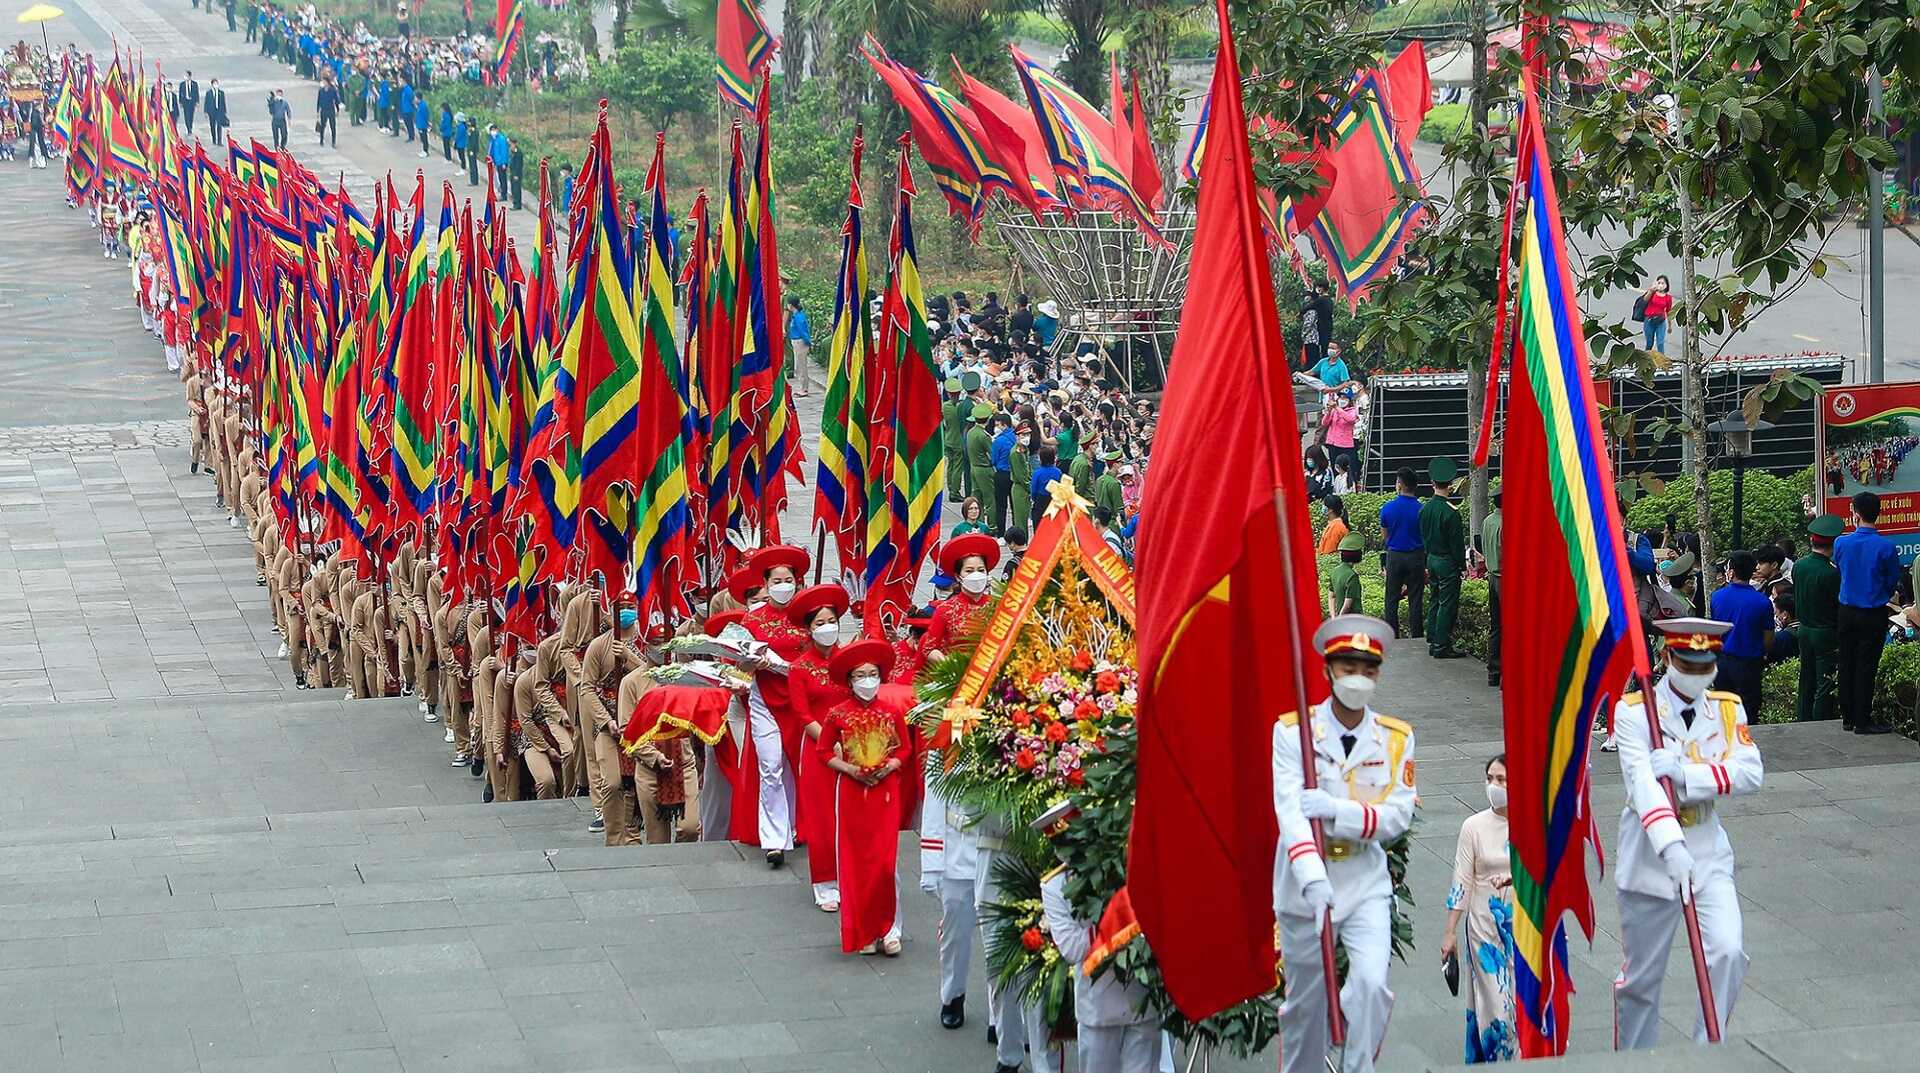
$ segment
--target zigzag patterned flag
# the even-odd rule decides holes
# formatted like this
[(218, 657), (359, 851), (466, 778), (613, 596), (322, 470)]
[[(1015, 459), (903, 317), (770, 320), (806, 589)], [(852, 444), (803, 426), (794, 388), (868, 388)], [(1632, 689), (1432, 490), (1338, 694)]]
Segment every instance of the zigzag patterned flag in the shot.
[(1131, 180), (1132, 148), (1122, 149), (1111, 122), (1064, 81), (1012, 45), (1008, 45), (1048, 155), (1070, 198), (1085, 207), (1113, 212), (1131, 218), (1150, 237), (1158, 238), (1156, 215)]
[(856, 131), (852, 151), (852, 171), (828, 357), (825, 395), (816, 474), (815, 524), (834, 539), (842, 571), (857, 574), (864, 569), (866, 453), (865, 374), (873, 343), (866, 296), (868, 271), (863, 239), (862, 202), (859, 179), (865, 138)]
[(524, 11), (523, 0), (499, 0), (495, 23), (495, 47), (492, 64), (492, 78), (495, 85), (502, 84), (507, 80), (512, 60), (519, 46), (524, 26)]
[(719, 0), (716, 12), (716, 74), (718, 89), (722, 99), (743, 109), (754, 108), (754, 87), (778, 43), (770, 34), (752, 0)]
[(642, 342), (637, 430), (640, 441), (634, 544), (636, 555), (635, 583), (640, 615), (649, 622), (656, 611), (675, 619), (689, 612), (682, 585), (689, 558), (689, 488), (683, 436), (687, 417), (686, 389), (673, 331), (673, 283), (669, 267), (672, 255), (664, 174), (664, 134), (659, 134), (646, 186), (651, 195), (640, 299)]
[(938, 373), (934, 363), (912, 223), (912, 199), (916, 193), (909, 166), (911, 135), (902, 135), (899, 169), (899, 197), (890, 249), (891, 269), (879, 361), (895, 380), (892, 390), (891, 466), (889, 493), (894, 557), (879, 588), (869, 590), (869, 614), (904, 616), (922, 567), (938, 543), (945, 487), (945, 463)]
[[(1647, 675), (1646, 649), (1629, 579), (1613, 475), (1596, 409), (1590, 362), (1531, 72), (1526, 75), (1513, 194), (1525, 209), (1508, 208), (1508, 240), (1518, 245), (1511, 352), (1503, 354), (1498, 328), (1488, 382), (1497, 391), (1503, 357), (1511, 370), (1502, 457), (1503, 515), (1508, 525), (1535, 538), (1512, 545), (1503, 563), (1505, 630), (1503, 702), (1510, 794), (1517, 1027), (1522, 1058), (1564, 1053), (1569, 1031), (1568, 999), (1573, 987), (1568, 971), (1564, 917), (1569, 911), (1591, 939), (1594, 913), (1586, 875), (1585, 844), (1596, 839), (1587, 791), (1590, 727), (1634, 677)], [(1475, 463), (1484, 466), (1491, 440), (1492, 421), (1484, 418)], [(1502, 310), (1508, 280), (1502, 273)]]
[(431, 514), (436, 492), (435, 459), (438, 437), (432, 400), (433, 345), (432, 324), (434, 313), (428, 268), (433, 247), (426, 234), (424, 204), (424, 178), (420, 178), (410, 202), (411, 231), (385, 344), (387, 377), (393, 394), (392, 446), (391, 466), (395, 531), (417, 525)]

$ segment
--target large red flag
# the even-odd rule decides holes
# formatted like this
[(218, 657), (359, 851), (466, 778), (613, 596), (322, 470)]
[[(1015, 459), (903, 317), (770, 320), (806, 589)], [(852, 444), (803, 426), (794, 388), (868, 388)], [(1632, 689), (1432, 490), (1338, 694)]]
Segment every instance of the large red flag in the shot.
[(1186, 1016), (1196, 1020), (1276, 986), (1272, 885), (1277, 833), (1271, 778), (1271, 740), (1276, 719), (1324, 693), (1318, 658), (1304, 643), (1318, 623), (1317, 586), (1297, 429), (1251, 162), (1238, 68), (1224, 0), (1219, 0), (1221, 42), (1211, 92), (1212, 137), (1201, 167), (1189, 295), (1205, 297), (1184, 307), (1144, 500), (1137, 563), (1140, 667), (1138, 786), (1126, 885), (1172, 998)]

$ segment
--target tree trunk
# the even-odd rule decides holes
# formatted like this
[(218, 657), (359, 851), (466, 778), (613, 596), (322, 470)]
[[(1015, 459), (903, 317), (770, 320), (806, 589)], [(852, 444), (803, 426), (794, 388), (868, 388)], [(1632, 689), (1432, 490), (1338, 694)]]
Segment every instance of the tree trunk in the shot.
[[(1483, 0), (1470, 26), (1471, 69), (1472, 73), (1467, 108), (1477, 143), (1484, 146), (1488, 137), (1486, 126), (1487, 100), (1487, 8)], [(1466, 400), (1469, 450), (1479, 442), (1487, 388), (1487, 376), (1490, 353), (1484, 349), (1468, 354), (1467, 367)], [(1488, 513), (1490, 474), (1485, 465), (1471, 468), (1469, 480), (1469, 532), (1477, 536)], [(1491, 168), (1492, 158), (1489, 152), (1475, 152), (1470, 159), (1477, 176), (1482, 179)], [(1475, 201), (1468, 210), (1476, 214), (1487, 213), (1484, 184), (1474, 184)], [(1503, 262), (1509, 253), (1502, 245), (1499, 256)]]
[(625, 47), (630, 13), (631, 0), (613, 0), (614, 13), (611, 28), (611, 46), (615, 54)]
[(597, 30), (594, 23), (594, 9), (591, 0), (574, 0), (573, 14), (577, 33), (583, 53), (588, 61), (597, 61), (600, 57)]
[[(1156, 4), (1137, 10), (1129, 28), (1126, 63), (1138, 82), (1142, 109), (1155, 145), (1171, 144), (1177, 140), (1178, 115), (1172, 95), (1170, 64), (1171, 40), (1177, 17), (1167, 6)], [(1163, 187), (1170, 190), (1173, 186), (1173, 154), (1155, 153), (1161, 165)]]
[(1098, 100), (1108, 72), (1104, 51), (1108, 15), (1107, 0), (1059, 0), (1057, 9), (1067, 28), (1067, 43), (1064, 56), (1056, 73), (1078, 93), (1089, 100)]
[(789, 101), (794, 99), (808, 76), (807, 65), (813, 21), (810, 16), (800, 16), (794, 9), (793, 5), (789, 3), (787, 28), (782, 40), (784, 83)]
[[(1700, 565), (1703, 571), (1710, 571), (1714, 556), (1709, 478), (1709, 451), (1703, 361), (1691, 306), (1696, 268), (1695, 212), (1690, 185), (1692, 176), (1684, 151), (1671, 154), (1673, 170), (1671, 180), (1678, 207), (1681, 243), (1681, 270), (1675, 305), (1668, 318), (1677, 321), (1681, 353), (1679, 365), (1682, 388), (1682, 439), (1688, 450), (1688, 469), (1693, 484), (1697, 533), (1701, 548)], [(1683, 71), (1679, 16), (1671, 13), (1667, 19), (1669, 59), (1673, 72)], [(1678, 118), (1676, 134), (1684, 137), (1687, 116), (1678, 93), (1672, 110)]]

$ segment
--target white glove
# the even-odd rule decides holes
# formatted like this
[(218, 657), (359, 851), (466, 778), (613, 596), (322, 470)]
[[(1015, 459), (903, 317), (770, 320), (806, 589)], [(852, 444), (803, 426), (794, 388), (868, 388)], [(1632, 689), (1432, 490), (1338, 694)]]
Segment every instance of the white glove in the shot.
[(1661, 853), (1661, 859), (1670, 878), (1674, 881), (1677, 890), (1683, 897), (1690, 897), (1692, 878), (1695, 862), (1693, 857), (1683, 840), (1677, 840), (1666, 847)]
[(1683, 762), (1679, 753), (1671, 748), (1664, 747), (1649, 752), (1649, 765), (1656, 778), (1672, 780), (1677, 790), (1684, 786)]
[(1331, 892), (1330, 883), (1324, 879), (1316, 879), (1306, 884), (1302, 890), (1302, 896), (1314, 921), (1316, 935), (1322, 930), (1331, 906)]
[(1318, 819), (1325, 820), (1334, 818), (1336, 811), (1336, 800), (1323, 789), (1317, 788), (1302, 790), (1300, 804), (1303, 815), (1310, 820)]

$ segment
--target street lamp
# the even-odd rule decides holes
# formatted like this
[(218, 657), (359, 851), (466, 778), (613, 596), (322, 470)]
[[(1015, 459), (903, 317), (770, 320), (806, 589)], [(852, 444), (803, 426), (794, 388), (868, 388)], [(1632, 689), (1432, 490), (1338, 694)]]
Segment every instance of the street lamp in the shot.
[(1773, 428), (1771, 421), (1759, 420), (1749, 424), (1741, 413), (1737, 411), (1722, 419), (1707, 425), (1707, 431), (1721, 436), (1725, 455), (1732, 459), (1733, 466), (1732, 541), (1734, 551), (1743, 547), (1743, 482), (1748, 460), (1752, 453), (1753, 433)]

